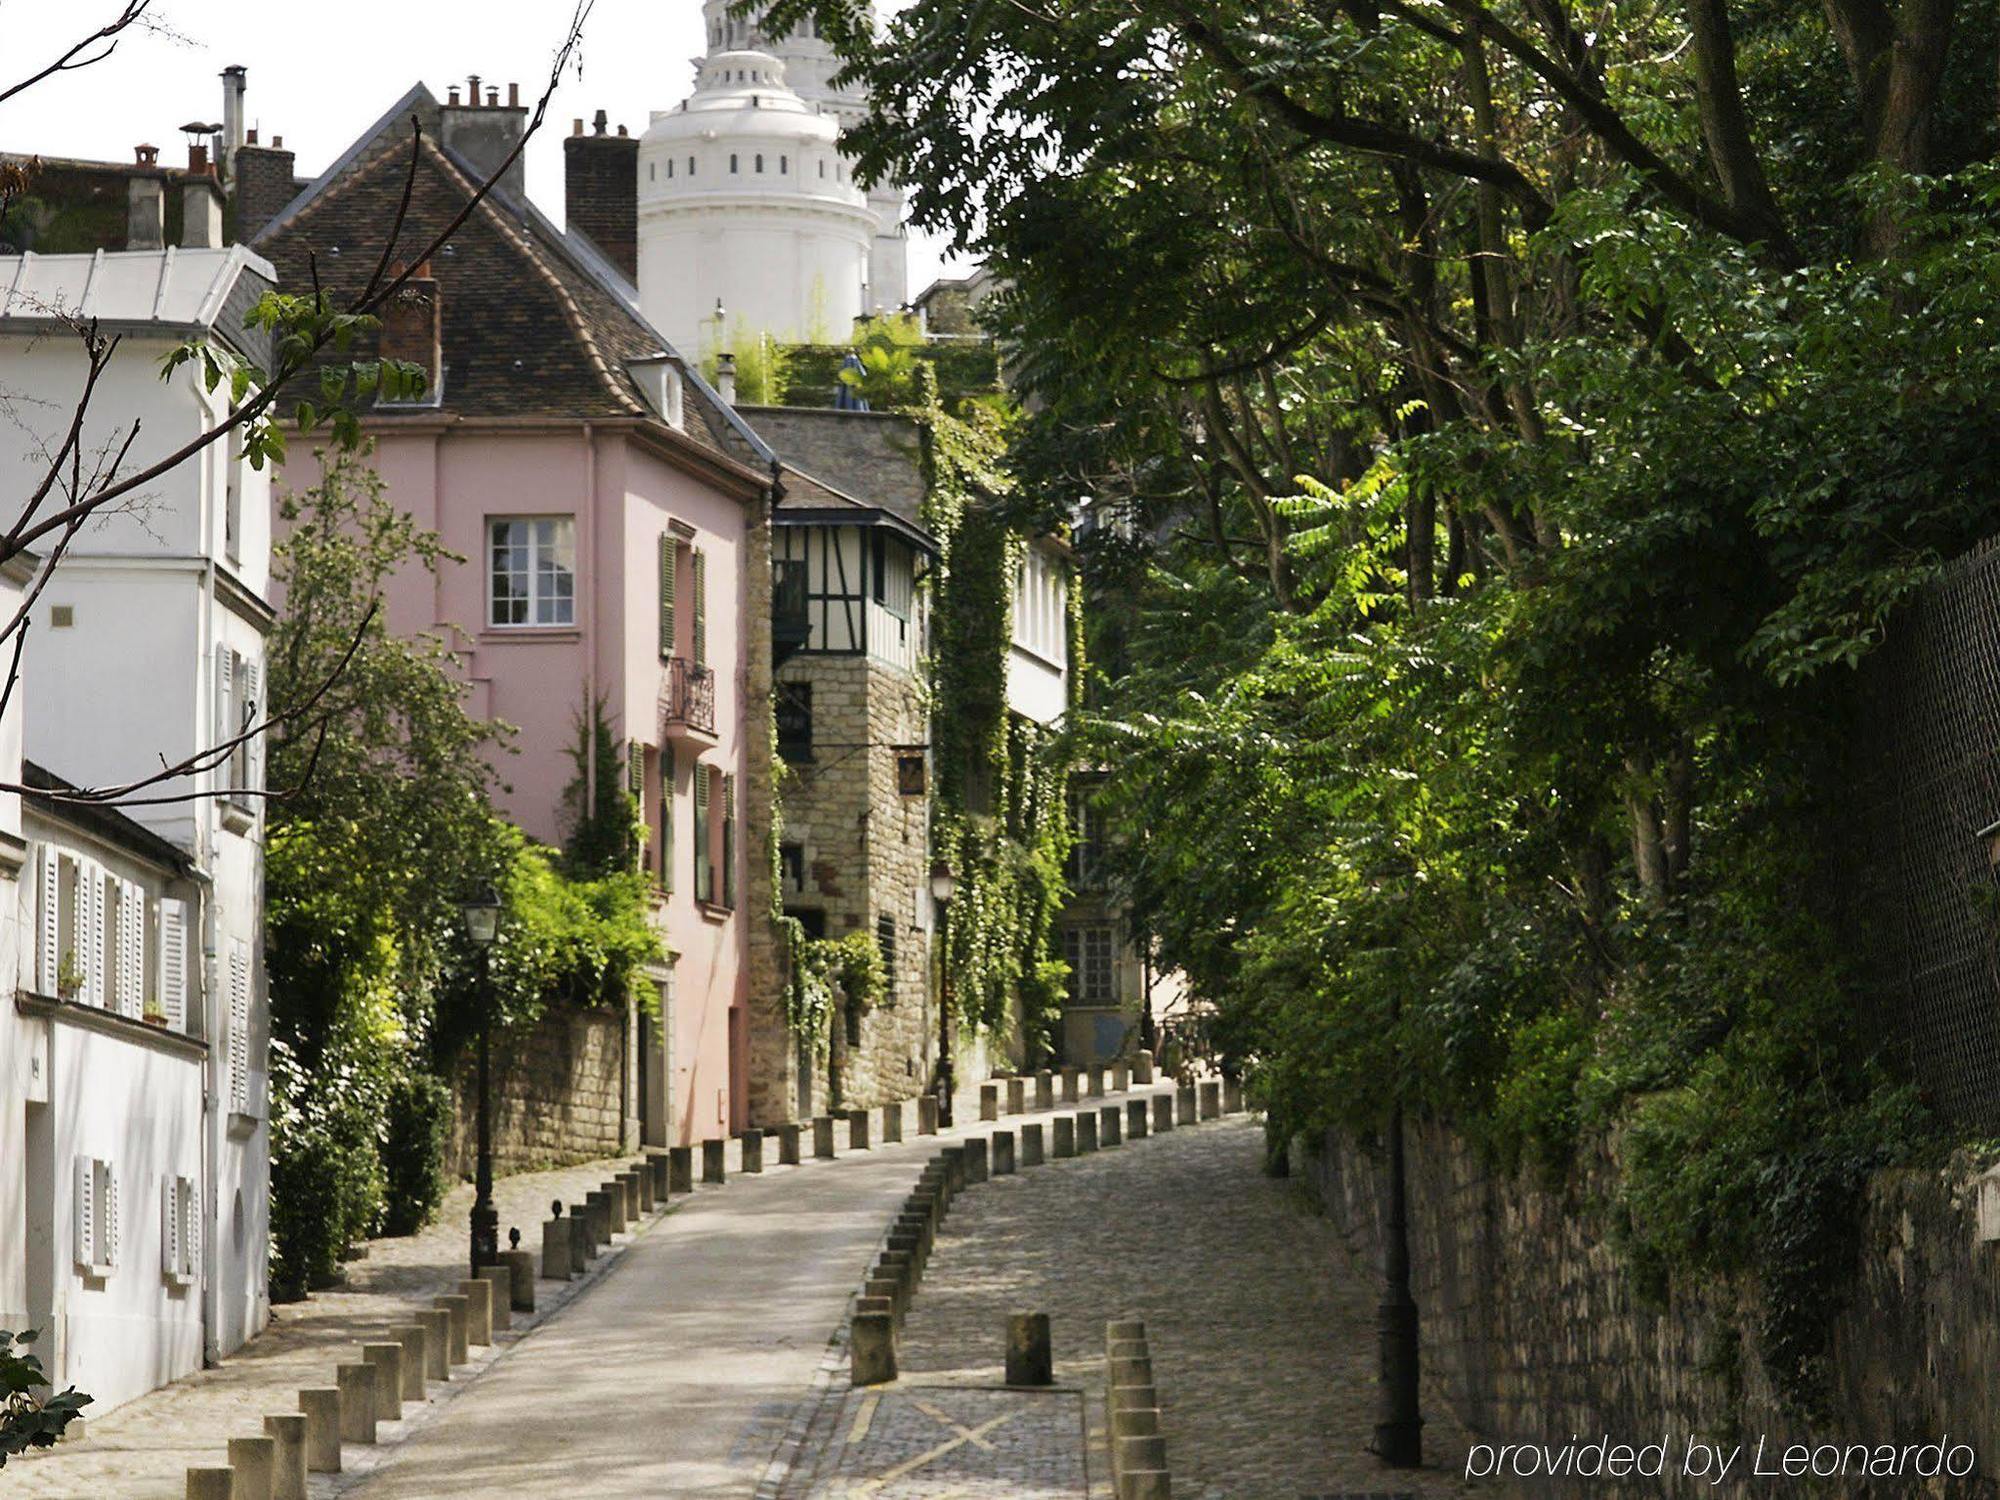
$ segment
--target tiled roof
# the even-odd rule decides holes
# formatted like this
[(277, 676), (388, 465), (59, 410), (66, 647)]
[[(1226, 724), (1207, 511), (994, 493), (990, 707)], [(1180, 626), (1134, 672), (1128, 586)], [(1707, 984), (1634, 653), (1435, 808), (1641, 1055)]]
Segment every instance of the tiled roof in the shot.
[[(486, 198), (431, 264), (441, 303), (444, 376), (438, 402), (424, 412), (486, 417), (644, 417), (651, 412), (623, 362), (674, 352), (636, 310), (634, 294), (592, 248), (565, 235), (531, 207), (494, 191)], [(478, 188), (475, 171), (438, 143), (438, 102), (419, 84), (258, 235), (255, 245), (277, 265), (287, 291), (321, 285), (337, 299), (357, 294), (373, 273), (410, 174), (412, 115), (424, 126), (408, 213), (398, 244), (399, 259), (415, 253), (460, 212)], [(686, 436), (716, 455), (765, 473), (770, 462), (684, 360)]]

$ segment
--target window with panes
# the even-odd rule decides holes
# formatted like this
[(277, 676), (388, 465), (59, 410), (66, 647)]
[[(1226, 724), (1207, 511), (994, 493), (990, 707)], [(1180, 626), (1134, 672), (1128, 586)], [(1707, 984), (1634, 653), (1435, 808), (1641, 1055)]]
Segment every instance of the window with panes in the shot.
[(488, 523), (489, 624), (498, 627), (563, 627), (575, 624), (576, 578), (574, 519), (562, 516), (495, 518)]

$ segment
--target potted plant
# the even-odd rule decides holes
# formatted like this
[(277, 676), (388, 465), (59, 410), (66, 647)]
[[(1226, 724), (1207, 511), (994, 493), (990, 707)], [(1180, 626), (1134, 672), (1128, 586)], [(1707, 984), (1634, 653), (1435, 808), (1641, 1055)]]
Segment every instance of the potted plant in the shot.
[(75, 957), (74, 950), (66, 950), (59, 961), (56, 977), (58, 997), (67, 1001), (74, 1001), (81, 990), (85, 976)]

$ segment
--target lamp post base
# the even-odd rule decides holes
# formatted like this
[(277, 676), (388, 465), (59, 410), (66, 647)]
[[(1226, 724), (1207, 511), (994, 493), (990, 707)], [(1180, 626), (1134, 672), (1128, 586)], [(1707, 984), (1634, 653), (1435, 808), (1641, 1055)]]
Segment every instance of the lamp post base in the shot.
[(475, 1203), (470, 1213), (471, 1266), (474, 1277), (481, 1268), (499, 1265), (498, 1211), (488, 1200)]

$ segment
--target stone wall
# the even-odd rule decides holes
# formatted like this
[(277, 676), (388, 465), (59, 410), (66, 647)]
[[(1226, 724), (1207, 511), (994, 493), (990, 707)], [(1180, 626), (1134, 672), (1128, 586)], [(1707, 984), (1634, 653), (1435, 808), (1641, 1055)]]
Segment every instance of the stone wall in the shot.
[[(491, 1053), (495, 1169), (500, 1173), (533, 1170), (616, 1155), (636, 1146), (639, 1133), (631, 1043), (633, 1012), (552, 1007), (536, 1026), (524, 1032), (496, 1034)], [(476, 1168), (476, 1054), (469, 1047), (455, 1087), (455, 1121), (447, 1162), (461, 1177), (471, 1178)]]
[[(1609, 1159), (1593, 1161), (1568, 1192), (1486, 1168), (1462, 1142), (1439, 1128), (1410, 1133), (1410, 1215), (1414, 1294), (1420, 1307), (1427, 1400), (1444, 1399), (1483, 1442), (1566, 1443), (1572, 1435), (1669, 1444), (1667, 1472), (1661, 1479), (1513, 1484), (1519, 1493), (1745, 1495), (1810, 1482), (1815, 1494), (2000, 1495), (2000, 1282), (2000, 1249), (1974, 1241), (1974, 1195), (1967, 1183), (1937, 1172), (1882, 1173), (1871, 1187), (1862, 1225), (1863, 1264), (1836, 1326), (1830, 1410), (1816, 1422), (1784, 1409), (1764, 1374), (1757, 1346), (1754, 1289), (1720, 1284), (1679, 1291), (1665, 1309), (1643, 1303), (1600, 1210), (1612, 1180)], [(1946, 1436), (1971, 1446), (1979, 1462), (1968, 1481), (1858, 1483), (1735, 1477), (1721, 1487), (1680, 1474), (1688, 1440), (1744, 1446), (1736, 1474), (1748, 1468), (1760, 1437), (1770, 1466), (1787, 1443), (1928, 1443)], [(1367, 1266), (1380, 1265), (1381, 1159), (1349, 1140), (1331, 1134), (1320, 1152), (1294, 1151), (1294, 1165)]]

